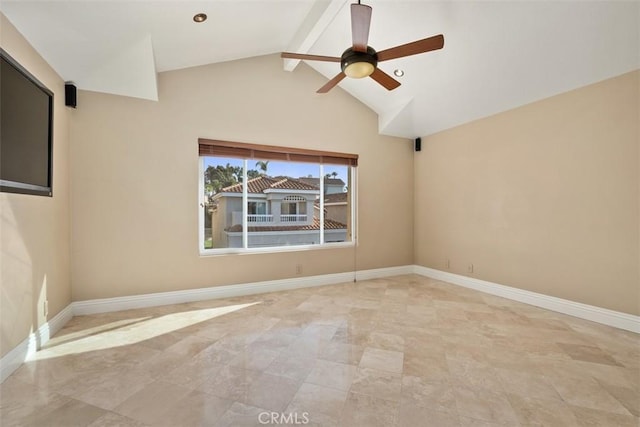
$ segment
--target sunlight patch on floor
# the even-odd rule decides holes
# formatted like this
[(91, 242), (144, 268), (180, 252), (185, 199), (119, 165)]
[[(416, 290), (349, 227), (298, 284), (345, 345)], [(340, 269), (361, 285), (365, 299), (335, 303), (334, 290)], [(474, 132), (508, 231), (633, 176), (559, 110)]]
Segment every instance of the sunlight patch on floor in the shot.
[(77, 331), (75, 331), (64, 334), (64, 330), (60, 331), (55, 337), (51, 338), (43, 348), (43, 350), (58, 346), (66, 342), (74, 341), (80, 338), (98, 334), (99, 333), (117, 329), (126, 326), (152, 319), (152, 316), (147, 316), (145, 317), (119, 320), (102, 325), (87, 328)]
[(158, 336), (176, 331), (183, 328), (252, 306), (261, 302), (232, 305), (228, 306), (174, 313), (152, 318), (148, 317), (133, 319), (128, 319), (72, 333), (81, 338), (69, 341), (69, 335), (60, 336), (59, 345), (50, 345), (35, 354), (30, 360), (39, 360), (124, 346), (138, 343)]

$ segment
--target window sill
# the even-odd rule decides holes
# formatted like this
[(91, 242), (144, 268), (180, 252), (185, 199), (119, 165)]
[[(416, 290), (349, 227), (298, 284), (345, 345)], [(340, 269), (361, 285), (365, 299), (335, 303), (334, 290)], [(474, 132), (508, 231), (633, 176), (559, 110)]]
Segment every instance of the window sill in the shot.
[(206, 249), (200, 250), (200, 257), (212, 257), (228, 255), (260, 254), (269, 253), (301, 252), (303, 251), (318, 250), (337, 249), (355, 247), (355, 242), (338, 242), (336, 243), (328, 243), (321, 245), (309, 245), (289, 246), (271, 247), (249, 248), (232, 248)]

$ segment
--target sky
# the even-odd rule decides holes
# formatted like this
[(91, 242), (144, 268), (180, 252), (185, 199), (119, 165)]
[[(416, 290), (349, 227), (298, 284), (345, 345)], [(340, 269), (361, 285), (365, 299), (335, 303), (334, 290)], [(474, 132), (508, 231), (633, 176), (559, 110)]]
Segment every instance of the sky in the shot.
[[(306, 177), (311, 174), (314, 177), (319, 177), (319, 168), (317, 164), (307, 163), (300, 163), (276, 161), (269, 161), (268, 165), (267, 174), (271, 176), (287, 176), (295, 178)], [(243, 161), (238, 159), (228, 158), (204, 157), (204, 169), (211, 165), (224, 165), (229, 164), (232, 166), (243, 166)], [(348, 182), (347, 176), (348, 170), (348, 166), (334, 165), (324, 165), (324, 175), (334, 172), (338, 173), (336, 178), (341, 179), (346, 183)], [(248, 169), (260, 170), (256, 164), (256, 160), (248, 160)]]

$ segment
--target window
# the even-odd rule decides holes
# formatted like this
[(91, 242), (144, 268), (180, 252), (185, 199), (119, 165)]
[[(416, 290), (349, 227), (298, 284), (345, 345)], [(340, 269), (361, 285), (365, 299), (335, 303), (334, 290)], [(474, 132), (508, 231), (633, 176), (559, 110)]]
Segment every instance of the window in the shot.
[(200, 139), (199, 146), (201, 172), (200, 177), (201, 210), (200, 215), (200, 252), (206, 254), (250, 251), (262, 248), (279, 249), (286, 248), (293, 249), (354, 243), (355, 193), (355, 173), (358, 155), (325, 152)]
[(248, 204), (247, 211), (248, 209), (248, 214), (254, 214), (252, 215), (261, 214), (263, 215), (267, 213), (266, 210), (266, 202), (255, 202), (249, 201)]
[(281, 204), (281, 220), (284, 222), (292, 222), (307, 221), (307, 211), (306, 207), (307, 205), (307, 201), (304, 197), (298, 196), (286, 196)]
[(267, 213), (267, 203), (262, 201), (249, 201), (247, 205), (247, 222), (252, 223), (268, 223), (273, 221), (273, 216)]

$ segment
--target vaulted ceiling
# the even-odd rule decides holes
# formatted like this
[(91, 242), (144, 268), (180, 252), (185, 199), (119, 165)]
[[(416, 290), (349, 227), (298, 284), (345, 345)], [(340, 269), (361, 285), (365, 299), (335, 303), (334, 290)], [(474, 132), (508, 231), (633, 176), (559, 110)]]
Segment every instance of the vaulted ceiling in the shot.
[[(378, 114), (380, 133), (410, 138), (423, 136), (640, 68), (640, 2), (520, 1), (437, 1), (369, 0), (364, 2), (373, 8), (369, 45), (380, 50), (441, 33), (445, 38), (445, 49), (381, 63), (379, 68), (391, 75), (396, 68), (405, 71), (399, 88), (389, 92), (371, 79), (345, 79), (338, 85)], [(338, 57), (351, 44), (350, 1), (340, 0), (124, 1), (58, 1), (2, 0), (0, 9), (65, 81), (74, 81), (78, 88), (154, 100), (158, 98), (156, 77), (159, 72), (286, 51)], [(329, 79), (340, 72), (339, 64), (309, 61), (309, 65)], [(282, 72), (294, 72), (298, 61), (285, 60)], [(201, 11), (209, 16), (205, 23), (194, 23), (192, 17)], [(310, 94), (319, 88), (309, 86)]]

